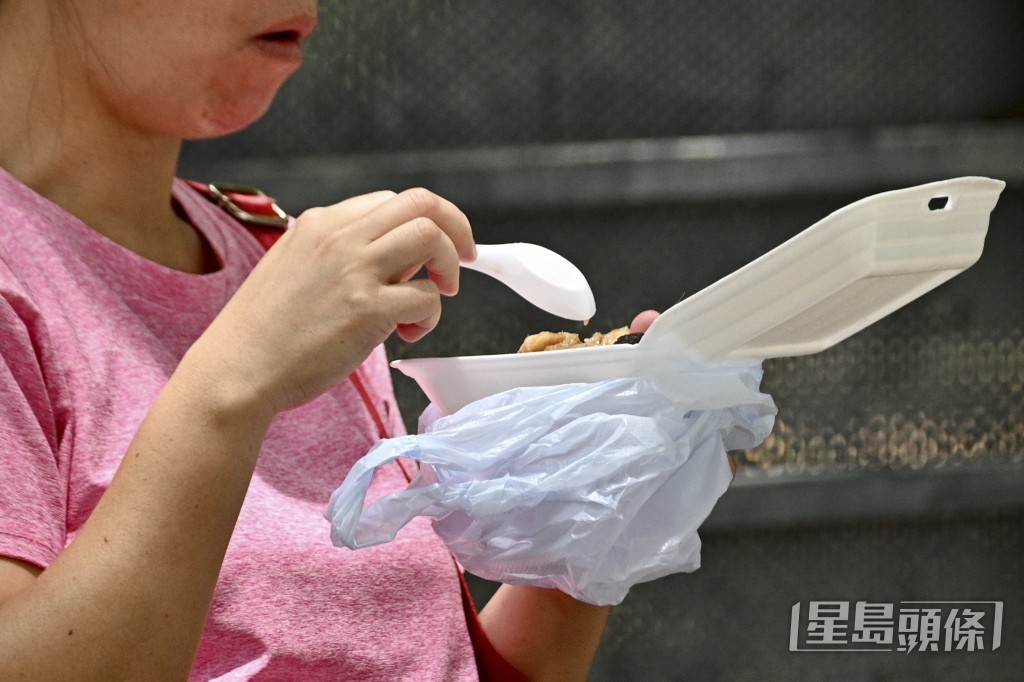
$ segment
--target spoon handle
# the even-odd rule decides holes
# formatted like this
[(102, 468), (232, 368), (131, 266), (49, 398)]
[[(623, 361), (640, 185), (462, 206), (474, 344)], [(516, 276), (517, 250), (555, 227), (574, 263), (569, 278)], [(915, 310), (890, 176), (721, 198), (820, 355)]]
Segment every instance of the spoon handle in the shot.
[(472, 262), (461, 261), (461, 266), (490, 276), (504, 282), (507, 277), (523, 276), (524, 268), (520, 261), (503, 256), (505, 245), (499, 244), (494, 245), (486, 244), (477, 244), (477, 258)]

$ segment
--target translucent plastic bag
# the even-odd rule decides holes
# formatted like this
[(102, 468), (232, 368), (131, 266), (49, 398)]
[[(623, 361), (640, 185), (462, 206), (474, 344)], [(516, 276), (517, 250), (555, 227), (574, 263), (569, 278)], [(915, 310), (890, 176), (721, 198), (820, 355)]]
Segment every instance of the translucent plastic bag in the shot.
[[(700, 541), (696, 532), (732, 479), (726, 451), (757, 446), (771, 431), (776, 411), (771, 397), (759, 391), (760, 362), (734, 362), (709, 365), (677, 365), (674, 372), (594, 383), (515, 389), (471, 403), (455, 414), (429, 422), (421, 434), (382, 441), (355, 465), (332, 497), (325, 516), (332, 522), (332, 542), (355, 549), (391, 541), (402, 526), (419, 514), (433, 519), (433, 526), (468, 572), (490, 580), (555, 588), (591, 604), (618, 604), (633, 584), (700, 567)], [(408, 488), (363, 507), (374, 469), (401, 457), (418, 460), (421, 469)]]

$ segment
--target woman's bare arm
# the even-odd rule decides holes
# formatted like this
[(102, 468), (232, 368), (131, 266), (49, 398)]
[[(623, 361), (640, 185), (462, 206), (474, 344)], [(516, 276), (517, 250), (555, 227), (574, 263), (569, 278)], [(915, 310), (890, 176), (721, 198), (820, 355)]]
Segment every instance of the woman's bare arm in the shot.
[(548, 681), (569, 682), (586, 680), (599, 644), (610, 610), (608, 606), (596, 606), (579, 601), (557, 590), (520, 585), (502, 585), (480, 613), (481, 622), (491, 642), (508, 662), (534, 682)]
[(172, 378), (145, 419), (111, 485), (73, 543), (37, 578), (0, 604), (0, 679), (184, 679), (190, 670), (223, 557), (272, 413), (241, 401), (231, 404), (186, 366)]

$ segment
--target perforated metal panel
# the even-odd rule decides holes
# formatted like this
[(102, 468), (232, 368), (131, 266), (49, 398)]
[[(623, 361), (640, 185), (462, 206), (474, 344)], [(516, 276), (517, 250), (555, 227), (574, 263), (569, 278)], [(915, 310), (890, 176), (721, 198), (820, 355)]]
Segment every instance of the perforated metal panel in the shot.
[(1024, 461), (1024, 339), (1019, 328), (1006, 335), (978, 331), (910, 337), (869, 334), (814, 357), (769, 361), (765, 385), (778, 399), (780, 412), (776, 427), (763, 446), (743, 454), (740, 460), (745, 466), (778, 467), (791, 471), (831, 472), (864, 468), (916, 468), (957, 464), (970, 459), (1004, 459), (1018, 463)]

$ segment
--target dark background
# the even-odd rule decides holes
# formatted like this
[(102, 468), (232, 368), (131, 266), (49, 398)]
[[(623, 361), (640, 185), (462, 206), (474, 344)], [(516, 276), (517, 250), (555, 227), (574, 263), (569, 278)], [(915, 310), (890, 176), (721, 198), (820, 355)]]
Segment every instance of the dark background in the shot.
[[(1024, 665), (1024, 524), (1024, 39), (1024, 3), (1014, 0), (816, 2), (812, 0), (615, 1), (322, 1), (322, 20), (303, 71), (287, 84), (271, 112), (251, 130), (228, 138), (189, 145), (183, 162), (186, 176), (259, 184), (294, 212), (367, 190), (423, 184), (447, 195), (468, 211), (480, 242), (532, 241), (551, 247), (578, 263), (593, 285), (599, 308), (593, 328), (618, 327), (642, 307), (664, 308), (733, 271), (831, 212), (874, 192), (964, 175), (984, 175), (1008, 182), (991, 221), (984, 256), (967, 272), (843, 343), (815, 356), (767, 361), (764, 383), (781, 410), (774, 433), (761, 448), (737, 454), (741, 472), (703, 528), (703, 568), (637, 587), (613, 615), (593, 680), (773, 679), (1017, 680)], [(999, 650), (968, 653), (791, 653), (788, 649), (790, 607), (814, 601), (1004, 600), (1003, 644)], [(392, 357), (510, 352), (529, 332), (564, 324), (518, 300), (486, 277), (469, 273), (435, 333), (414, 347), (389, 341)], [(396, 375), (396, 389), (411, 429), (425, 401), (413, 382)], [(473, 587), (484, 600), (492, 586), (477, 580)]]

